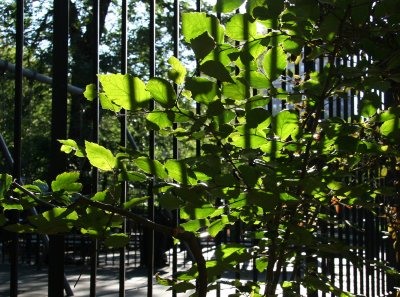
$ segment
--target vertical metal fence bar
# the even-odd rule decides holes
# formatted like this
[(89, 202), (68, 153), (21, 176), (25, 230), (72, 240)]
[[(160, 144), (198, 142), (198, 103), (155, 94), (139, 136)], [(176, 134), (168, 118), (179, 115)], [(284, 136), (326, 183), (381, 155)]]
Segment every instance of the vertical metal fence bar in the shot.
[[(99, 0), (93, 0), (93, 17), (92, 54), (92, 75), (93, 75), (92, 79), (95, 85), (95, 88), (98, 92), (99, 88), (99, 81), (97, 75), (99, 72), (99, 22), (100, 4)], [(90, 268), (90, 297), (96, 297), (96, 291), (98, 256), (98, 241), (95, 239), (91, 241)], [(92, 108), (93, 120), (92, 122), (93, 128), (92, 132), (93, 142), (98, 143), (99, 141), (100, 104), (98, 96), (92, 101)], [(92, 170), (92, 193), (98, 192), (99, 176), (99, 172), (97, 168), (93, 167)]]
[[(200, 156), (201, 154), (201, 145), (200, 140), (197, 139), (196, 142), (196, 156)], [(196, 0), (196, 12), (201, 12), (201, 0)], [(201, 107), (200, 103), (196, 103), (196, 114), (200, 114), (201, 110)], [(198, 70), (196, 74), (197, 75), (199, 75), (200, 74)]]
[[(14, 116), (14, 153), (13, 157), (14, 161), (13, 168), (13, 178), (20, 182), (21, 176), (21, 163), (22, 141), (22, 111), (23, 89), (23, 57), (24, 35), (24, 0), (17, 0), (16, 23), (16, 57), (15, 80)], [(19, 237), (17, 233), (11, 234), (10, 259), (10, 296), (14, 297), (18, 295), (18, 243)], [(15, 212), (11, 212), (10, 216), (10, 220), (13, 224), (18, 222), (18, 214)]]
[[(126, 0), (122, 0), (121, 39), (121, 73), (126, 75), (127, 71), (127, 14), (128, 8)], [(125, 295), (126, 266), (126, 247), (121, 247), (119, 255), (119, 296), (124, 297)], [(121, 123), (120, 130), (121, 134), (120, 139), (120, 146), (126, 148), (127, 144), (127, 114), (126, 110), (122, 109), (120, 113), (120, 119)], [(121, 184), (121, 194), (120, 201), (121, 205), (126, 202), (127, 194), (127, 183), (123, 181)], [(126, 219), (123, 220), (121, 232), (125, 233), (127, 232), (126, 223)]]
[[(155, 25), (155, 16), (156, 0), (150, 0), (150, 22), (149, 26), (150, 30), (149, 35), (149, 56), (150, 78), (153, 78), (155, 75), (155, 38), (156, 34)], [(147, 245), (147, 253), (148, 257), (147, 262), (147, 282), (147, 296), (150, 297), (153, 295), (153, 285), (154, 263), (154, 230), (148, 229), (147, 231), (149, 235)], [(154, 222), (155, 216), (153, 188), (154, 179), (149, 188), (149, 196), (151, 197), (148, 201), (148, 219)], [(149, 156), (151, 160), (155, 160), (155, 133), (153, 129), (149, 133)], [(155, 104), (154, 100), (150, 100), (149, 109), (150, 112), (154, 110)]]
[[(53, 179), (66, 169), (66, 159), (65, 154), (60, 151), (60, 146), (57, 139), (65, 139), (67, 136), (67, 105), (68, 83), (68, 40), (69, 10), (69, 1), (59, 0), (54, 0), (53, 55), (53, 68), (52, 101), (51, 136), (50, 176)], [(57, 296), (63, 296), (64, 282), (64, 251), (65, 249), (64, 236), (60, 235), (53, 235), (49, 237), (49, 252), (48, 291), (50, 297)]]
[[(179, 18), (180, 10), (179, 6), (181, 1), (177, 0), (174, 0), (174, 11), (173, 30), (173, 34), (174, 56), (179, 60), (179, 39), (180, 35), (179, 30), (180, 16)], [(173, 247), (172, 271), (173, 278), (177, 273), (177, 262), (178, 258), (177, 249), (176, 243)], [(173, 159), (179, 159), (178, 142), (177, 138), (173, 136)], [(173, 212), (173, 218), (175, 226), (179, 226), (179, 208)], [(174, 297), (178, 296), (176, 290), (172, 290), (172, 296)], [(175, 83), (174, 87), (177, 94), (178, 94), (178, 87)], [(173, 125), (173, 129), (177, 129), (177, 125), (175, 122)]]

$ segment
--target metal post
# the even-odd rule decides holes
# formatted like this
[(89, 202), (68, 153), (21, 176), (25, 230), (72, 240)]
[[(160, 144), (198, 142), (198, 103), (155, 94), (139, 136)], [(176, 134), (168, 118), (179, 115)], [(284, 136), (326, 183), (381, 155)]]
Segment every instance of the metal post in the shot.
[[(92, 79), (94, 82), (96, 90), (99, 90), (99, 81), (97, 75), (99, 72), (99, 18), (100, 4), (99, 0), (93, 0), (93, 16), (92, 55), (93, 59), (92, 70)], [(95, 238), (91, 243), (90, 270), (90, 296), (95, 297), (96, 293), (97, 271), (98, 243)], [(93, 122), (92, 141), (98, 144), (99, 140), (99, 126), (100, 116), (99, 112), (100, 108), (99, 98), (96, 96), (92, 103)], [(92, 167), (92, 193), (96, 193), (98, 191), (99, 175), (98, 168)]]
[[(150, 0), (150, 10), (149, 39), (150, 41), (149, 46), (150, 46), (149, 50), (150, 78), (153, 78), (155, 75), (155, 34), (156, 36), (155, 27), (155, 14), (156, 0)], [(150, 297), (153, 295), (153, 285), (154, 263), (154, 230), (147, 230), (149, 237), (148, 235), (147, 249), (148, 255), (147, 264), (148, 272), (147, 270), (148, 285), (147, 296)], [(152, 183), (149, 187), (149, 196), (151, 197), (148, 202), (148, 220), (154, 221), (154, 206), (153, 187)], [(155, 156), (155, 134), (152, 129), (149, 134), (149, 155), (150, 159), (154, 160)], [(154, 110), (155, 104), (152, 99), (149, 106), (150, 111)]]
[[(179, 10), (179, 0), (174, 0), (174, 12), (173, 33), (174, 55), (179, 60), (179, 24), (180, 20), (179, 15), (180, 11)], [(173, 278), (177, 273), (177, 263), (178, 255), (177, 246), (176, 243), (173, 247), (172, 271)], [(178, 150), (178, 140), (174, 135), (173, 140), (173, 159), (179, 159)], [(173, 212), (173, 218), (175, 226), (179, 226), (179, 208)], [(178, 296), (176, 290), (172, 290), (172, 296), (174, 297)], [(178, 94), (178, 87), (175, 83), (174, 87), (177, 94)], [(177, 129), (177, 123), (173, 123), (173, 129)]]
[[(121, 73), (126, 75), (127, 71), (127, 11), (128, 9), (126, 0), (122, 0), (122, 12), (121, 45)], [(125, 264), (126, 258), (126, 248), (122, 247), (120, 250), (119, 269), (119, 297), (125, 297), (125, 290), (126, 268)], [(126, 148), (127, 144), (127, 114), (124, 109), (120, 111), (121, 131), (121, 136), (120, 142), (122, 147)], [(121, 205), (126, 202), (127, 194), (127, 183), (123, 181), (121, 184), (121, 194), (120, 201)], [(123, 220), (121, 232), (126, 233), (126, 219)]]
[[(16, 61), (15, 84), (15, 98), (14, 121), (14, 158), (13, 175), (14, 179), (20, 181), (21, 177), (21, 157), (22, 145), (21, 141), (22, 135), (22, 111), (23, 89), (23, 76), (22, 72), (23, 60), (24, 26), (24, 0), (18, 0), (17, 5), (16, 32)], [(10, 296), (14, 297), (18, 295), (18, 236), (16, 232), (11, 235), (10, 258)], [(10, 212), (10, 220), (13, 224), (18, 222), (18, 213), (13, 211), (14, 212)]]
[[(69, 14), (69, 1), (59, 0), (54, 0), (53, 63), (52, 105), (51, 136), (50, 177), (53, 179), (66, 169), (66, 159), (65, 154), (60, 151), (60, 145), (57, 140), (67, 138), (67, 115), (68, 71), (68, 36)], [(48, 292), (50, 297), (54, 297), (63, 296), (64, 282), (64, 236), (60, 235), (49, 236), (49, 259)]]

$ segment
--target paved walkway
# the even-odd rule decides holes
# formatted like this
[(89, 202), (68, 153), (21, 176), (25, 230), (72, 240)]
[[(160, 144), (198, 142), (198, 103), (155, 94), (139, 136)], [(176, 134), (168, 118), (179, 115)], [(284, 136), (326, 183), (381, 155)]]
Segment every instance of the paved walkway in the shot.
[[(24, 297), (42, 297), (47, 296), (47, 267), (39, 270), (32, 266), (21, 266), (19, 268), (19, 296)], [(97, 296), (111, 297), (118, 296), (118, 267), (101, 267), (98, 269), (97, 286)], [(90, 275), (87, 266), (66, 266), (66, 275), (75, 296), (89, 296), (89, 285)], [(146, 270), (142, 268), (136, 268), (132, 269), (128, 268), (125, 287), (126, 287), (126, 296), (138, 297), (147, 296), (147, 283)], [(4, 264), (0, 264), (0, 297), (9, 297), (9, 265)], [(162, 296), (171, 296), (171, 292), (166, 290), (169, 288), (158, 284), (154, 280), (153, 292), (155, 297)], [(178, 296), (188, 296), (191, 294), (181, 294)], [(78, 277), (82, 273), (81, 278)]]

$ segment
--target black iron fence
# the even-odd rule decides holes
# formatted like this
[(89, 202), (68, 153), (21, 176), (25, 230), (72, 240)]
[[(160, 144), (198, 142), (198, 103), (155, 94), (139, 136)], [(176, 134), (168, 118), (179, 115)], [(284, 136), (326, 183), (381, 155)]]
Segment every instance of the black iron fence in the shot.
[[(14, 234), (2, 234), (2, 263), (10, 262), (10, 283), (9, 296), (18, 296), (18, 267), (23, 263), (38, 266), (48, 264), (48, 290), (49, 296), (73, 295), (73, 290), (65, 277), (65, 263), (90, 265), (90, 296), (96, 296), (96, 276), (99, 269), (106, 264), (118, 266), (118, 276), (119, 296), (125, 296), (126, 289), (125, 285), (127, 269), (137, 269), (144, 266), (147, 270), (147, 296), (153, 296), (153, 284), (156, 265), (168, 264), (174, 275), (186, 261), (191, 261), (190, 252), (186, 251), (184, 246), (173, 245), (166, 247), (168, 259), (157, 257), (156, 248), (161, 244), (157, 235), (148, 230), (145, 236), (141, 227), (124, 224), (123, 231), (130, 234), (131, 241), (127, 247), (119, 250), (109, 250), (95, 240), (76, 234), (44, 236), (33, 234), (20, 235)], [(54, 0), (53, 5), (52, 73), (50, 77), (30, 70), (24, 64), (24, 5), (30, 5), (30, 1), (16, 0), (15, 61), (0, 61), (0, 68), (5, 72), (12, 73), (15, 79), (15, 92), (13, 144), (12, 157), (9, 152), (7, 143), (0, 134), (0, 143), (5, 163), (12, 169), (15, 180), (22, 181), (22, 149), (30, 144), (22, 142), (23, 126), (22, 108), (27, 95), (23, 93), (25, 79), (36, 80), (40, 83), (51, 84), (51, 108), (49, 178), (53, 178), (67, 168), (66, 155), (60, 152), (57, 139), (67, 139), (69, 93), (82, 93), (83, 86), (74, 86), (69, 84), (69, 18), (70, 14), (69, 1), (61, 0)], [(320, 233), (343, 241), (355, 247), (357, 254), (370, 261), (393, 262), (394, 258), (391, 241), (386, 235), (387, 226), (386, 219), (368, 214), (358, 209), (346, 209), (336, 213), (332, 206), (331, 220), (337, 223), (320, 226)], [(328, 277), (332, 283), (345, 290), (351, 291), (362, 296), (386, 296), (396, 284), (385, 275), (379, 266), (362, 265), (358, 267), (339, 257), (328, 256), (315, 259), (310, 256), (309, 261), (315, 261), (316, 268)], [(99, 88), (97, 76), (99, 69), (101, 1), (93, 0), (91, 4), (92, 26), (91, 80)], [(145, 5), (149, 17), (148, 56), (149, 78), (154, 77), (156, 72), (156, 40), (162, 36), (156, 36), (156, 0), (148, 0)], [(360, 99), (350, 93), (348, 99), (326, 98), (326, 117), (338, 116), (346, 119), (354, 117)], [(256, 242), (246, 237), (239, 224), (226, 229), (215, 241), (206, 236), (201, 239), (205, 254), (212, 254), (212, 248), (217, 244), (225, 242), (241, 242), (251, 246)], [(129, 73), (127, 25), (128, 15), (135, 11), (128, 11), (127, 1), (123, 0), (120, 4), (121, 31), (120, 38), (121, 50), (120, 73)], [(179, 0), (174, 0), (171, 5), (173, 55), (179, 58), (180, 46), (179, 24), (180, 6)], [(261, 277), (253, 262), (249, 261), (234, 275), (227, 275), (222, 277), (258, 281)], [(128, 114), (123, 111), (120, 115), (120, 146), (135, 145), (133, 133), (128, 130)], [(100, 115), (99, 99), (96, 99), (90, 108), (92, 122), (91, 141), (99, 143)], [(321, 69), (325, 62), (322, 58), (314, 63), (292, 65), (295, 74), (313, 69)], [(155, 159), (156, 142), (154, 130), (147, 137), (147, 148), (150, 158)], [(151, 220), (157, 219), (156, 208), (151, 198), (143, 213)], [(101, 184), (99, 173), (93, 169), (90, 192), (97, 191)], [(273, 112), (288, 107), (280, 100), (272, 100), (267, 108)], [(171, 151), (173, 158), (179, 158), (178, 141), (173, 137)], [(175, 211), (170, 218), (173, 225), (178, 223), (178, 215)], [(291, 276), (291, 270), (288, 266), (283, 276), (289, 280)], [(128, 190), (125, 184), (121, 202), (125, 202)], [(194, 8), (200, 12), (203, 4), (198, 0)], [(220, 287), (216, 291), (217, 296), (225, 296)], [(196, 154), (200, 155), (200, 144), (196, 143)], [(345, 228), (336, 228), (337, 224), (347, 224)], [(18, 217), (11, 215), (10, 220), (19, 221)], [(154, 108), (154, 103), (150, 103), (150, 111)], [(172, 291), (172, 296), (177, 296), (176, 292)], [(200, 112), (199, 104), (196, 112)], [(360, 173), (360, 181), (364, 177)]]

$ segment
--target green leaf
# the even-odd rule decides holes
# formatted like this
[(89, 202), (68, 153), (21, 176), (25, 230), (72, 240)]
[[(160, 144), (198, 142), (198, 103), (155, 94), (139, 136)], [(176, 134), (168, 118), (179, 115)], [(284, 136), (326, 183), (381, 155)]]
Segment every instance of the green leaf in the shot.
[(57, 191), (65, 191), (69, 193), (74, 193), (78, 192), (82, 190), (82, 184), (77, 182), (76, 182), (79, 178), (79, 172), (64, 172), (56, 177), (56, 178), (51, 184), (52, 191), (56, 192)]
[(171, 56), (168, 60), (168, 62), (172, 67), (173, 68), (168, 71), (168, 78), (170, 79), (177, 84), (181, 84), (185, 81), (185, 77), (187, 73), (187, 70), (177, 58), (173, 56)]
[(196, 286), (193, 284), (189, 282), (178, 282), (180, 283), (173, 284), (172, 287), (175, 292), (179, 293), (183, 293), (189, 290), (193, 290), (196, 289)]
[(91, 165), (104, 171), (112, 171), (115, 167), (116, 163), (116, 159), (110, 150), (107, 149), (95, 143), (87, 141), (85, 141), (85, 148), (87, 156), (88, 159)]
[[(180, 213), (181, 219), (188, 220), (199, 219), (203, 219), (208, 217), (216, 211), (216, 210), (213, 205), (207, 204), (206, 204), (201, 207), (189, 207), (189, 206), (182, 208)], [(185, 200), (185, 197), (182, 197), (183, 200)]]
[[(224, 43), (225, 44), (220, 44), (215, 47), (201, 62), (201, 63), (205, 63), (207, 61), (212, 60), (217, 61), (221, 63), (225, 66), (231, 65), (232, 61), (231, 57), (239, 53), (238, 49), (230, 44)], [(204, 47), (204, 43), (203, 45), (199, 45)]]
[(207, 56), (215, 47), (215, 42), (207, 32), (204, 32), (204, 33), (195, 38), (190, 40), (191, 44), (191, 47), (195, 53), (196, 59), (201, 60)]
[(274, 195), (273, 193), (261, 191), (250, 191), (248, 195), (248, 203), (250, 203), (258, 206), (262, 208), (266, 212), (275, 211), (276, 206), (279, 204), (279, 198)]
[(84, 97), (89, 101), (93, 101), (97, 96), (96, 84), (90, 84), (88, 85), (87, 85), (84, 92), (83, 93)]
[(343, 182), (333, 181), (335, 180), (331, 181), (327, 184), (327, 187), (331, 190), (337, 191), (337, 190), (341, 189), (344, 185), (344, 183)]
[(284, 8), (284, 1), (280, 0), (265, 0), (265, 2), (264, 7), (265, 5), (267, 6), (268, 16), (270, 18), (278, 18), (279, 14), (280, 15)]
[(172, 121), (169, 118), (167, 113), (163, 111), (156, 110), (151, 112), (147, 115), (146, 119), (150, 124), (150, 128), (157, 130), (163, 129), (168, 127), (172, 127), (173, 125)]
[(174, 194), (167, 192), (168, 193), (163, 193), (159, 194), (159, 202), (162, 207), (168, 210), (170, 210), (179, 209), (183, 204), (182, 200)]
[(7, 221), (6, 217), (4, 213), (1, 213), (0, 216), (0, 227), (4, 226), (5, 225)]
[(104, 202), (105, 202), (107, 198), (108, 190), (104, 190), (106, 191), (98, 192), (90, 199), (97, 201)]
[(11, 232), (20, 233), (31, 233), (35, 232), (35, 228), (34, 228), (31, 226), (21, 224), (17, 223), (18, 224), (11, 224), (3, 227), (3, 229), (4, 229)]
[(145, 85), (139, 78), (130, 76), (129, 74), (121, 75), (123, 74), (106, 74), (104, 75), (99, 75), (99, 79), (101, 83), (104, 92), (108, 99), (115, 104), (129, 110), (137, 109), (144, 106), (151, 98), (150, 93), (146, 89)]
[(280, 193), (279, 196), (280, 196), (280, 200), (287, 202), (288, 201), (296, 201), (300, 200), (296, 197), (288, 193)]
[(286, 140), (298, 126), (298, 115), (295, 111), (289, 110), (285, 110), (278, 113), (275, 118), (274, 125), (274, 130), (277, 136), (279, 136), (282, 140)]
[(261, 273), (266, 269), (268, 265), (268, 261), (266, 257), (260, 257), (262, 258), (257, 258), (256, 261), (256, 269)]
[(222, 218), (216, 220), (211, 223), (208, 229), (210, 236), (215, 237), (226, 225), (230, 223), (229, 220), (228, 216), (224, 215), (220, 217)]
[(285, 40), (282, 45), (284, 50), (284, 51), (296, 56), (300, 55), (302, 51), (304, 44), (304, 42), (296, 39), (294, 39), (289, 38)]
[(3, 172), (0, 176), (0, 198), (4, 198), (7, 191), (9, 190), (12, 183), (12, 176), (4, 173)]
[(385, 121), (381, 126), (380, 129), (380, 133), (385, 136), (395, 135), (396, 134), (400, 132), (400, 118), (399, 117)]
[(206, 219), (195, 219), (181, 224), (179, 225), (185, 229), (185, 231), (191, 232), (195, 232), (199, 230), (199, 229), (203, 227), (207, 227), (209, 225), (209, 221)]
[(274, 81), (275, 80), (280, 76), (287, 65), (287, 59), (286, 54), (283, 50), (281, 46), (276, 46), (268, 50), (264, 57), (263, 62), (263, 66), (265, 73), (270, 80), (270, 81)]
[(146, 197), (135, 198), (131, 198), (126, 202), (123, 204), (123, 208), (125, 209), (129, 209), (137, 205), (146, 201), (151, 197), (149, 196), (144, 196)]
[(222, 43), (224, 39), (224, 29), (221, 25), (218, 19), (214, 16), (209, 16), (204, 13), (196, 12), (191, 12), (187, 13), (182, 13), (182, 32), (185, 38), (185, 42), (190, 42), (194, 38), (204, 33), (204, 32), (208, 32), (213, 39), (214, 39), (216, 43)]
[(74, 155), (78, 157), (83, 157), (85, 156), (84, 151), (76, 142), (77, 141), (70, 139), (66, 139), (68, 140), (58, 140), (62, 145), (60, 150), (68, 154), (72, 152), (73, 152)]
[(196, 184), (196, 177), (194, 173), (187, 166), (183, 161), (169, 159), (165, 164), (165, 168), (166, 168), (168, 172), (168, 176), (173, 179), (180, 183), (185, 185), (190, 184)]
[(211, 61), (206, 61), (205, 63), (200, 66), (200, 70), (206, 74), (207, 75), (213, 77), (222, 82), (234, 82), (228, 70), (224, 67), (222, 63), (215, 61), (209, 60)]
[(257, 29), (255, 20), (251, 16), (247, 14), (235, 14), (228, 22), (226, 25), (226, 35), (234, 40), (243, 41), (251, 40), (255, 38)]
[(36, 180), (33, 182), (33, 186), (34, 186), (38, 189), (40, 193), (45, 193), (49, 191), (49, 187), (47, 183), (41, 180)]
[(167, 80), (160, 78), (154, 78), (150, 79), (146, 87), (156, 101), (161, 105), (166, 108), (170, 108), (174, 106), (176, 99), (176, 95), (175, 91), (173, 87)]
[(263, 128), (264, 128), (268, 127), (271, 121), (271, 116), (270, 112), (263, 108), (255, 108), (247, 112), (246, 117), (247, 127), (251, 128), (255, 128), (262, 123), (263, 123)]
[(244, 131), (239, 133), (235, 132), (230, 135), (232, 145), (236, 146), (237, 147), (247, 149), (247, 148), (256, 149), (263, 145), (267, 142), (265, 135), (258, 135), (255, 129), (245, 129)]
[(174, 285), (174, 281), (167, 278), (164, 278), (159, 275), (159, 273), (156, 273), (155, 275), (157, 283), (164, 286), (170, 286)]
[(38, 228), (38, 232), (47, 234), (51, 234), (62, 233), (67, 232), (71, 230), (75, 222), (78, 218), (78, 214), (74, 211), (68, 208), (54, 208), (50, 210), (37, 215), (28, 217), (30, 223)]
[(363, 116), (367, 118), (371, 117), (372, 116), (376, 113), (377, 109), (381, 107), (382, 105), (382, 100), (377, 94), (373, 93), (365, 93), (361, 101), (359, 113)]
[(186, 83), (186, 87), (192, 94), (194, 100), (200, 103), (202, 103), (207, 104), (211, 102), (217, 97), (218, 93), (219, 92), (217, 83), (209, 80), (205, 78), (195, 77), (193, 78), (189, 78)]
[(250, 87), (258, 89), (269, 89), (272, 85), (271, 81), (262, 73), (257, 71), (244, 71), (246, 72), (242, 72), (241, 77), (247, 81), (250, 86)]
[(245, 1), (246, 0), (217, 0), (217, 2), (213, 9), (215, 12), (220, 13), (228, 13), (239, 8)]
[(21, 204), (13, 202), (2, 202), (4, 203), (0, 203), (0, 204), (3, 208), (3, 211), (12, 210), (18, 210), (22, 211), (23, 210), (23, 206)]
[(123, 233), (114, 233), (116, 234), (112, 234), (105, 239), (104, 244), (109, 247), (116, 248), (121, 248), (125, 246), (129, 243), (129, 236)]
[(71, 220), (75, 220), (78, 219), (78, 216), (76, 212), (68, 208), (54, 208), (50, 210), (42, 213), (42, 214), (45, 219), (50, 222), (52, 220), (56, 218), (61, 219)]
[(223, 85), (222, 92), (225, 97), (230, 98), (234, 100), (243, 100), (247, 98), (249, 94), (249, 88), (242, 80), (238, 79), (234, 79), (234, 83), (223, 83)]
[(133, 161), (134, 164), (146, 173), (154, 175), (160, 178), (167, 178), (168, 176), (166, 172), (165, 171), (164, 167), (159, 161), (150, 159), (151, 158), (145, 157), (139, 157)]
[(101, 107), (103, 109), (109, 110), (113, 112), (121, 112), (119, 111), (123, 108), (122, 107), (114, 103), (109, 99), (105, 93), (100, 93), (99, 96)]

